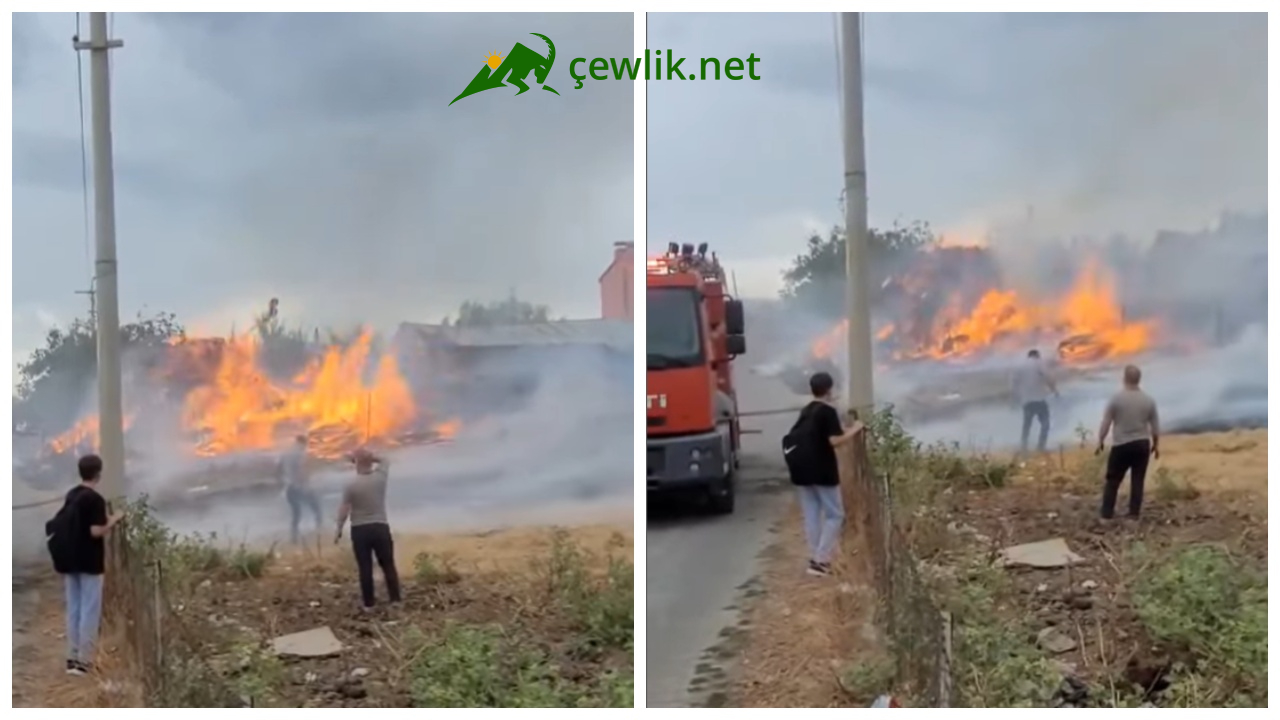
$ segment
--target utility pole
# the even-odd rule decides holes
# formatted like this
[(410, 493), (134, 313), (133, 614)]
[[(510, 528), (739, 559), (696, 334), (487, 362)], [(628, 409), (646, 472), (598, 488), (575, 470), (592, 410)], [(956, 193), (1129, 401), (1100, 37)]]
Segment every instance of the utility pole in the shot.
[(847, 301), (847, 361), (848, 371), (847, 396), (850, 412), (859, 419), (866, 420), (874, 410), (872, 342), (870, 312), (866, 161), (864, 132), (861, 21), (860, 13), (841, 13), (841, 59), (843, 139), (844, 156)]
[(89, 13), (90, 40), (84, 43), (78, 36), (72, 41), (76, 51), (88, 50), (90, 54), (90, 73), (96, 256), (93, 298), (96, 306), (98, 386), (99, 445), (104, 467), (101, 483), (103, 494), (108, 500), (116, 500), (124, 496), (124, 447), (121, 387), (120, 334), (118, 299), (110, 102), (109, 50), (123, 46), (123, 41), (107, 39), (107, 12)]

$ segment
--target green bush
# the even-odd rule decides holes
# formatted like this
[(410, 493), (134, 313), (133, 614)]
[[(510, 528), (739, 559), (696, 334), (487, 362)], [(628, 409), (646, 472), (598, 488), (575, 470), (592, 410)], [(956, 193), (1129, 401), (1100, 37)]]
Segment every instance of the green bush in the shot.
[(1190, 655), (1194, 660), (1175, 669), (1167, 704), (1195, 707), (1266, 707), (1267, 690), (1267, 580), (1265, 572), (1233, 558), (1224, 548), (1211, 545), (1197, 545), (1182, 550), (1144, 574), (1134, 588), (1134, 608), (1150, 635), (1175, 650), (1175, 655)]
[(453, 566), (451, 558), (424, 552), (416, 555), (413, 562), (414, 576), (421, 583), (425, 585), (452, 584), (461, 581), (461, 575)]
[(411, 668), (410, 693), (415, 707), (471, 708), (634, 707), (633, 678), (629, 675), (606, 673), (594, 683), (583, 684), (567, 681), (545, 651), (521, 639), (501, 626), (469, 626), (450, 624), (438, 639), (428, 642), (417, 652)]
[(585, 644), (594, 648), (632, 648), (634, 633), (634, 568), (631, 560), (610, 556), (605, 576), (599, 577), (590, 570), (586, 553), (572, 541), (565, 530), (556, 530), (552, 536), (550, 556), (543, 569), (548, 593), (555, 604), (585, 635)]
[(1001, 605), (1001, 599), (1008, 591), (1008, 580), (1001, 569), (993, 566), (983, 558), (972, 558), (939, 597), (953, 616), (954, 626), (952, 674), (962, 707), (993, 708), (1028, 707), (1048, 707), (1061, 682), (1061, 676), (1032, 641), (1034, 633), (1024, 617)]

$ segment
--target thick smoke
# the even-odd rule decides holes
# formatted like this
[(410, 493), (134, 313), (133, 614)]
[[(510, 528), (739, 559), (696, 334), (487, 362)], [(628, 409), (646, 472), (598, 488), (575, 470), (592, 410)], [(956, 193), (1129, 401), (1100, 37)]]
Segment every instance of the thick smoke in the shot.
[[(426, 531), (488, 526), (508, 518), (527, 522), (543, 514), (564, 521), (567, 514), (586, 515), (631, 507), (631, 356), (592, 346), (544, 352), (537, 348), (516, 349), (468, 369), (500, 395), (470, 392), (458, 397), (442, 397), (439, 401), (452, 408), (464, 407), (462, 428), (450, 443), (420, 446), (408, 445), (385, 453), (392, 464), (388, 503), (396, 529)], [(229, 532), (256, 538), (281, 537), (287, 527), (287, 506), (282, 502), (256, 502), (250, 508), (228, 501), (203, 508), (195, 513), (175, 513), (168, 518), (181, 529)], [(354, 471), (339, 464), (320, 473), (314, 479), (324, 495), (326, 534), (344, 483)]]
[[(1266, 426), (1267, 378), (1266, 238), (1267, 218), (1263, 216), (1226, 216), (1212, 228), (1193, 233), (1160, 233), (1155, 243), (1089, 244), (1063, 241), (1041, 244), (1036, 266), (1021, 266), (1013, 277), (1047, 277), (1025, 296), (1032, 300), (1054, 295), (1043, 288), (1063, 285), (1061, 269), (1081, 266), (1088, 259), (1097, 259), (1114, 279), (1115, 300), (1125, 309), (1127, 320), (1153, 320), (1156, 330), (1151, 346), (1138, 354), (1097, 363), (1060, 381), (1062, 397), (1051, 401), (1053, 444), (1077, 442), (1079, 428), (1096, 433), (1106, 399), (1120, 387), (1120, 367), (1131, 362), (1144, 369), (1144, 387), (1158, 400), (1165, 432)], [(1008, 393), (1008, 376), (1034, 341), (1025, 347), (978, 355), (959, 363), (891, 361), (884, 345), (877, 348), (876, 403), (893, 405), (902, 410), (909, 426), (922, 439), (955, 441), (977, 449), (1004, 449), (1017, 445), (1022, 413)], [(811, 358), (813, 338), (832, 327), (769, 302), (773, 341), (767, 345), (778, 350), (754, 368), (758, 373), (783, 376), (800, 391), (804, 374), (817, 369), (832, 369), (842, 381), (846, 371), (843, 338), (838, 337), (831, 361), (824, 364)], [(894, 318), (885, 308), (877, 308), (875, 327)], [(1011, 275), (998, 248), (992, 250), (1005, 278)], [(1036, 348), (1051, 359), (1056, 354), (1051, 343)], [(932, 291), (946, 292), (945, 285), (934, 285)]]
[[(467, 368), (470, 385), (449, 395), (420, 393), (418, 408), (438, 415), (444, 410), (462, 419), (461, 429), (450, 443), (407, 445), (385, 452), (392, 465), (388, 502), (393, 526), (403, 531), (433, 531), (487, 527), (505, 523), (556, 522), (629, 512), (632, 501), (632, 359), (630, 349), (587, 346), (509, 348), (491, 354)], [(241, 495), (223, 495), (162, 507), (161, 516), (179, 532), (214, 532), (233, 541), (275, 541), (288, 535), (288, 505), (270, 489), (270, 470), (276, 452), (237, 453), (217, 458), (194, 458), (190, 453), (191, 437), (183, 434), (177, 422), (135, 420), (127, 435), (131, 494), (146, 492), (154, 496), (180, 489), (223, 483), (258, 483), (261, 490)], [(126, 364), (126, 392), (136, 417), (177, 418), (181, 399), (166, 395), (148, 375), (147, 365), (136, 358)], [(339, 462), (325, 467), (312, 478), (324, 497), (324, 535), (331, 533), (341, 489), (354, 470)], [(38, 524), (54, 507), (26, 511), (13, 536), (27, 557), (38, 551)], [(60, 492), (75, 479), (71, 474), (52, 487), (33, 488), (15, 481), (15, 502), (30, 502)], [(93, 387), (85, 399), (86, 410), (96, 405)]]
[[(1168, 431), (1266, 423), (1267, 47), (1266, 16), (1261, 14), (1133, 14), (1129, 15), (990, 18), (982, 24), (1006, 23), (997, 40), (971, 53), (995, 63), (974, 88), (989, 99), (983, 112), (1002, 137), (990, 156), (991, 175), (973, 179), (1000, 201), (978, 204), (953, 227), (938, 227), (952, 242), (985, 242), (1000, 271), (1000, 286), (1032, 300), (1056, 296), (1086, 257), (1095, 258), (1110, 272), (1126, 318), (1153, 318), (1161, 324), (1160, 341), (1146, 353), (1099, 368), (1096, 374), (1063, 382), (1063, 399), (1053, 404), (1053, 442), (1073, 442), (1077, 424), (1096, 432), (1105, 398), (1119, 386), (1120, 365), (1131, 360), (1144, 368), (1146, 388), (1158, 399)], [(927, 391), (936, 397), (960, 396), (1005, 375), (1028, 348), (958, 367), (928, 362), (908, 364), (882, 360), (876, 372), (877, 402), (904, 405), (909, 397)], [(921, 438), (953, 440), (983, 448), (1016, 446), (1022, 417), (1009, 396), (960, 411), (914, 418), (909, 425)], [(791, 373), (792, 384), (817, 365), (809, 356), (809, 344), (831, 324), (792, 311), (781, 326), (779, 352), (752, 358), (755, 369), (766, 374)], [(892, 308), (877, 306), (873, 328), (893, 319)], [(942, 39), (943, 50), (972, 42), (954, 36)], [(843, 377), (843, 348), (838, 341), (834, 366)], [(877, 166), (869, 168), (874, 216)]]
[(1158, 13), (1114, 17), (1080, 16), (1021, 29), (1013, 28), (1000, 47), (1023, 58), (1016, 68), (1005, 67), (997, 74), (1019, 91), (1019, 100), (992, 112), (1007, 116), (1008, 156), (992, 159), (1014, 171), (1019, 186), (1005, 189), (1006, 202), (972, 212), (973, 226), (989, 230), (1030, 219), (1041, 236), (1105, 235), (1116, 233), (1149, 240), (1162, 228), (1195, 229), (1213, 220), (1223, 209), (1255, 211), (1265, 207), (1267, 174), (1267, 24), (1265, 14), (1204, 14)]

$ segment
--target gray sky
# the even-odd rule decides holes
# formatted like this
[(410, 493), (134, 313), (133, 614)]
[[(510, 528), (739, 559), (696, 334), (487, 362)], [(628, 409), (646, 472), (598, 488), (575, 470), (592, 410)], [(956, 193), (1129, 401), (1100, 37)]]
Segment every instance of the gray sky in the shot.
[[(247, 15), (224, 14), (117, 15), (113, 31), (126, 45), (113, 53), (113, 107), (121, 315), (170, 310), (195, 329), (224, 333), (234, 320), (241, 329), (276, 296), (285, 321), (344, 327), (363, 321), (387, 328), (402, 320), (437, 321), (467, 299), (502, 299), (513, 286), (523, 299), (550, 304), (555, 313), (589, 318), (599, 315), (597, 279), (612, 257), (612, 242), (633, 238), (633, 84), (597, 81), (573, 91), (568, 62), (574, 57), (629, 55), (634, 45), (632, 13), (607, 14)], [(75, 55), (70, 46), (75, 14), (21, 14), (14, 17), (14, 350), (21, 360), (51, 325), (87, 313), (86, 299), (72, 293), (88, 286), (91, 267), (85, 244)], [(494, 89), (446, 106), (470, 81), (492, 49), (506, 55), (517, 41), (541, 52), (545, 46), (528, 32), (545, 33), (558, 47), (549, 84), (561, 94)]]
[[(1159, 228), (1201, 228), (1223, 209), (1262, 211), (1266, 201), (1266, 16), (1215, 14), (1027, 14), (872, 14), (865, 17), (865, 100), (870, 218), (873, 226), (920, 219), (959, 236), (976, 236), (1034, 206), (1037, 224), (1048, 232), (1127, 232), (1144, 237)], [(775, 294), (780, 270), (803, 246), (808, 230), (843, 223), (838, 200), (843, 184), (833, 16), (829, 14), (648, 14), (648, 46), (695, 58), (757, 55), (760, 81), (691, 83), (651, 82), (648, 86), (648, 223), (651, 247), (671, 241), (711, 243), (735, 272), (743, 294)]]

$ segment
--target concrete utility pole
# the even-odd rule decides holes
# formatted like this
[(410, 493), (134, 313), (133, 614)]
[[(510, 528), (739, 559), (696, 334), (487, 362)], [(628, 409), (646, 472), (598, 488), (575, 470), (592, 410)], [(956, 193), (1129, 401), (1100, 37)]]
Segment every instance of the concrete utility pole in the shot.
[(867, 418), (874, 409), (872, 344), (870, 311), (866, 163), (864, 130), (861, 25), (860, 13), (841, 13), (841, 59), (843, 138), (845, 180), (847, 304), (847, 359), (848, 371), (847, 394), (849, 410), (861, 419)]
[(104, 467), (101, 485), (104, 496), (110, 501), (124, 496), (124, 454), (121, 359), (115, 230), (112, 145), (110, 107), (109, 50), (124, 46), (121, 40), (109, 40), (107, 36), (107, 13), (89, 13), (90, 40), (84, 43), (78, 36), (74, 41), (75, 51), (90, 50), (90, 74), (96, 255), (94, 298), (96, 304), (99, 435), (99, 445)]

